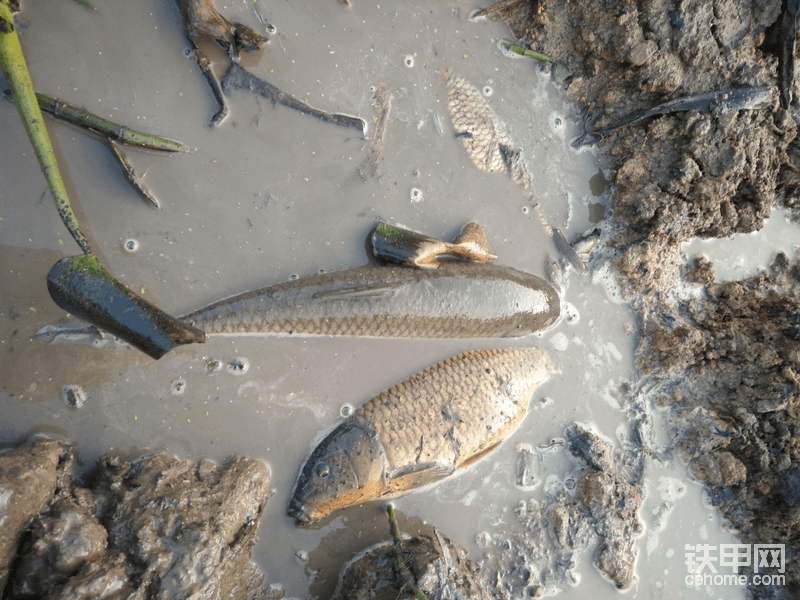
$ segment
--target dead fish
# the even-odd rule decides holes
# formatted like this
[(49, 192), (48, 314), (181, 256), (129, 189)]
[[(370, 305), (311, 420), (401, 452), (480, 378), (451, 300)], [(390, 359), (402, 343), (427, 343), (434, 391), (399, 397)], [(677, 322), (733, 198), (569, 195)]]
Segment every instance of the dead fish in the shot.
[(287, 511), (298, 525), (306, 525), (323, 517), (334, 510), (373, 499), (390, 497), (435, 482), (476, 461), (498, 446), (519, 424), (525, 415), (532, 391), (548, 377), (551, 366), (547, 353), (537, 348), (514, 350), (494, 350), (470, 352), (451, 358), (419, 373), (377, 396), (361, 407), (336, 428), (315, 448), (300, 472)]
[(714, 112), (723, 114), (736, 110), (754, 110), (767, 107), (771, 102), (771, 87), (748, 87), (708, 92), (674, 99), (660, 104), (646, 110), (636, 111), (626, 117), (617, 125), (607, 127), (596, 132), (586, 132), (571, 143), (575, 147), (594, 144), (605, 136), (621, 128), (641, 122), (654, 116), (692, 110), (696, 110), (700, 112)]
[(487, 172), (499, 172), (509, 174), (515, 182), (528, 192), (532, 190), (531, 178), (523, 161), (520, 150), (511, 139), (505, 126), (478, 89), (461, 77), (454, 77), (448, 87), (448, 108), (455, 131), (471, 160), (478, 169)]
[(477, 223), (471, 222), (465, 225), (451, 244), (404, 228), (380, 222), (370, 235), (374, 256), (386, 262), (423, 268), (436, 269), (439, 265), (438, 256), (446, 254), (477, 262), (490, 262), (497, 258), (488, 245), (483, 227)]
[(552, 286), (539, 277), (501, 265), (454, 262), (443, 263), (436, 270), (391, 266), (370, 266), (318, 274), (272, 285), (223, 300), (181, 318), (210, 334), (260, 333), (384, 337), (446, 338), (514, 337), (542, 330), (555, 322), (560, 312), (559, 298)]

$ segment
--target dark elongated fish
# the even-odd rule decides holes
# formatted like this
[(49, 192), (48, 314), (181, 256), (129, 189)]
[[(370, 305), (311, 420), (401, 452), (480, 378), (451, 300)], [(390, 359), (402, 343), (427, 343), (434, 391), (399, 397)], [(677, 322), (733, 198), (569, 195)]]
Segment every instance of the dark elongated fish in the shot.
[(393, 266), (370, 266), (314, 275), (269, 286), (226, 299), (184, 316), (184, 320), (210, 334), (261, 333), (382, 337), (459, 338), (521, 336), (547, 328), (555, 322), (560, 312), (559, 298), (552, 286), (540, 278), (502, 265), (447, 262), (432, 270)]
[(375, 397), (357, 410), (319, 444), (302, 467), (286, 513), (302, 526), (317, 520), (334, 510), (373, 499), (393, 496), (437, 481), (480, 458), (498, 446), (519, 424), (525, 415), (533, 389), (546, 379), (551, 368), (547, 353), (537, 348), (515, 350), (494, 350), (470, 352), (451, 358), (423, 371)]

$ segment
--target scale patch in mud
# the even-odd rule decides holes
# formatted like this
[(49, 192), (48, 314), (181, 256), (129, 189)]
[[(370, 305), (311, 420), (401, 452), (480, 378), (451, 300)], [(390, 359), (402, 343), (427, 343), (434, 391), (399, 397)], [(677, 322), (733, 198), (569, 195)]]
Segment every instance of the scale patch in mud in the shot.
[(483, 93), (463, 78), (459, 76), (453, 78), (448, 88), (448, 108), (456, 135), (461, 141), (470, 159), (476, 167), (485, 172), (497, 172), (510, 174), (514, 182), (530, 192), (532, 186), (531, 179), (522, 159), (519, 147), (512, 140), (504, 124), (491, 107), (484, 96), (490, 96), (493, 92), (490, 86), (484, 86), (489, 93)]

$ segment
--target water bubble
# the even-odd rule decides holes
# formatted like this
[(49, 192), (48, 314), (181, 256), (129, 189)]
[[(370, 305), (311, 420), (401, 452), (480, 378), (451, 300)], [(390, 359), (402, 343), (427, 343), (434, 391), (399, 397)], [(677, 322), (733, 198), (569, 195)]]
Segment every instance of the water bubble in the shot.
[(418, 203), (423, 200), (423, 193), (419, 188), (413, 187), (410, 192), (410, 198), (412, 202)]
[(270, 34), (270, 35), (275, 34), (277, 30), (275, 26), (274, 25), (270, 23), (271, 24), (267, 24), (266, 28), (266, 32)]
[(129, 238), (122, 241), (122, 248), (124, 252), (131, 255), (137, 252), (139, 248), (139, 242), (135, 239)]
[(375, 87), (374, 85), (369, 87), (369, 91), (374, 93), (376, 90), (376, 85)]
[(404, 65), (410, 68), (414, 66), (414, 60), (413, 56), (409, 55), (407, 55), (404, 59)]
[(170, 385), (170, 390), (172, 395), (182, 395), (186, 388), (187, 384), (184, 379), (178, 378), (180, 379), (173, 380)]
[(305, 565), (309, 560), (309, 553), (303, 550), (299, 550), (295, 552), (295, 555), (298, 561), (301, 565)]
[(353, 406), (348, 404), (344, 404), (340, 409), (340, 414), (344, 417), (348, 417), (353, 411)]
[(193, 52), (191, 48), (185, 48), (183, 52), (186, 57), (191, 57), (193, 54)]
[(483, 94), (488, 97), (493, 95), (493, 88), (487, 85), (483, 87)]
[(529, 207), (525, 206), (522, 207), (522, 212), (523, 214), (527, 214), (529, 211)]
[(206, 359), (206, 370), (209, 375), (215, 374), (221, 370), (223, 365), (221, 361), (216, 359)]
[(568, 478), (565, 482), (565, 487), (570, 490), (571, 490), (575, 489), (576, 485), (574, 479)]
[(296, 274), (290, 274), (289, 279), (291, 281), (297, 280), (299, 276)]
[(565, 303), (563, 308), (566, 323), (572, 325), (578, 323), (580, 316), (575, 306), (570, 303)]
[(563, 123), (562, 119), (557, 117), (557, 118), (554, 119), (554, 124), (556, 127), (560, 127)]
[(227, 367), (227, 371), (232, 374), (237, 375), (242, 375), (246, 373), (249, 369), (250, 364), (248, 359), (240, 357), (229, 363)]
[(65, 385), (62, 389), (62, 398), (66, 405), (76, 409), (82, 407), (85, 403), (87, 399), (87, 396), (85, 392), (80, 386), (74, 385)]

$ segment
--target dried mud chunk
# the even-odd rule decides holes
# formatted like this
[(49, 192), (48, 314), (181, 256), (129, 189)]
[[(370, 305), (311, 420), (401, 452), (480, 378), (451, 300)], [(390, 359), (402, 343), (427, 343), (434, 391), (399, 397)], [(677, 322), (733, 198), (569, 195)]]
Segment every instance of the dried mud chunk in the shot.
[(628, 55), (628, 62), (635, 66), (641, 66), (648, 62), (658, 48), (656, 43), (651, 40), (646, 40), (646, 41), (635, 44), (631, 49)]
[(20, 562), (15, 574), (14, 594), (21, 597), (43, 597), (55, 587), (64, 583), (85, 564), (101, 557), (105, 551), (108, 532), (89, 511), (68, 499), (58, 498), (42, 517), (35, 521), (30, 533), (31, 538), (20, 553)]
[[(423, 535), (403, 541), (405, 563), (417, 585), (429, 600), (443, 600), (447, 598), (458, 598), (464, 600), (488, 600), (490, 597), (485, 590), (483, 575), (469, 559), (466, 552), (434, 528), (434, 536)], [(391, 600), (414, 597), (409, 589), (404, 590), (402, 580), (398, 577), (392, 542), (386, 541), (366, 549), (343, 567), (332, 600)]]
[(569, 512), (565, 506), (561, 505), (554, 505), (547, 513), (547, 519), (551, 538), (562, 548), (566, 548), (570, 547), (569, 532)]
[(687, 271), (686, 277), (688, 281), (703, 284), (709, 284), (715, 281), (716, 275), (713, 264), (704, 254), (697, 254), (693, 259), (693, 267)]
[(5, 588), (9, 575), (9, 570), (24, 531), (33, 517), (52, 499), (58, 485), (60, 468), (69, 461), (62, 461), (62, 457), (69, 447), (64, 442), (38, 437), (28, 441), (16, 448), (0, 454), (0, 505), (3, 509), (0, 518), (0, 590)]
[(717, 450), (708, 454), (702, 455), (693, 460), (689, 467), (693, 476), (707, 483), (713, 488), (722, 486), (727, 487), (743, 483), (747, 477), (747, 470), (744, 464), (729, 452), (724, 450)]
[(594, 433), (580, 423), (576, 423), (565, 429), (565, 435), (570, 445), (569, 447), (572, 454), (581, 458), (587, 462), (590, 466), (604, 472), (611, 472), (613, 468), (612, 448), (611, 444)]

